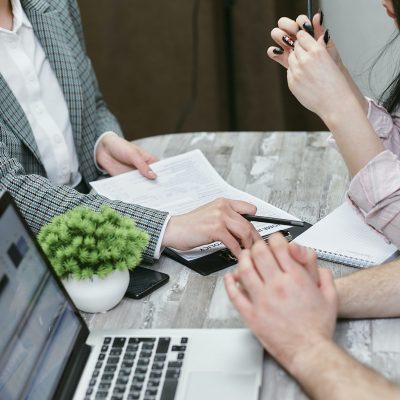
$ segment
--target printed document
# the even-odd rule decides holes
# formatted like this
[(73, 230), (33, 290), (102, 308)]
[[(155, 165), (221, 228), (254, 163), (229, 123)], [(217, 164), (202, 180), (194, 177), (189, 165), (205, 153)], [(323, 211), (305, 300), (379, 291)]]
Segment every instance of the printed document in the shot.
[[(214, 200), (221, 197), (249, 202), (257, 207), (257, 215), (295, 220), (300, 219), (251, 195), (237, 189), (228, 184), (215, 170), (200, 150), (195, 150), (184, 154), (162, 160), (152, 164), (152, 168), (158, 176), (156, 180), (151, 181), (144, 177), (137, 171), (133, 171), (102, 180), (91, 182), (92, 186), (97, 193), (113, 200), (118, 200), (168, 212), (173, 215), (185, 213)], [(174, 250), (187, 260), (191, 260), (199, 258), (224, 248), (223, 243), (215, 242), (184, 252)], [(262, 237), (263, 236), (289, 227), (280, 225), (252, 222)]]

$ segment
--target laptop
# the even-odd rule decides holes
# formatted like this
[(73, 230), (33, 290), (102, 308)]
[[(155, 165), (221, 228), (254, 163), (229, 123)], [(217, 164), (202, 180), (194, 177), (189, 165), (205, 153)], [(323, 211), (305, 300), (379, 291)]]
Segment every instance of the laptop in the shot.
[(171, 400), (176, 399), (205, 400), (249, 400), (258, 398), (262, 379), (263, 348), (247, 329), (206, 329), (114, 330), (89, 332), (88, 328), (58, 279), (53, 272), (9, 194), (4, 192), (0, 198), (0, 399), (96, 399)]

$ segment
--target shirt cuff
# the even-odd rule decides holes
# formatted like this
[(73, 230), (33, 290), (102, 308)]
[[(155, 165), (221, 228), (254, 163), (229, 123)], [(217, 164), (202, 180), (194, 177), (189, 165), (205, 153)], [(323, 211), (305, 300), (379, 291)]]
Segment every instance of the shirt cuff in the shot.
[(100, 135), (100, 136), (97, 140), (94, 146), (94, 150), (93, 155), (94, 163), (97, 169), (104, 174), (107, 174), (107, 171), (103, 169), (98, 165), (96, 157), (97, 152), (97, 148), (103, 138), (107, 135), (114, 135), (118, 136), (118, 134), (112, 131), (107, 131)]
[(366, 97), (366, 99), (368, 102), (368, 108), (367, 117), (373, 127), (379, 138), (384, 139), (388, 137), (393, 128), (393, 122), (392, 117), (385, 108), (377, 104), (373, 99)]
[(169, 213), (165, 220), (162, 228), (160, 232), (159, 238), (157, 244), (155, 248), (154, 255), (154, 259), (159, 259), (162, 252), (163, 252), (164, 248), (164, 247), (161, 246), (162, 242), (165, 232), (167, 226), (170, 220), (171, 216)]
[(376, 205), (389, 197), (399, 190), (400, 186), (400, 163), (397, 157), (391, 151), (387, 150), (382, 152), (375, 157), (363, 168), (355, 175), (350, 184), (348, 192), (348, 196), (353, 203), (365, 214), (369, 213)]

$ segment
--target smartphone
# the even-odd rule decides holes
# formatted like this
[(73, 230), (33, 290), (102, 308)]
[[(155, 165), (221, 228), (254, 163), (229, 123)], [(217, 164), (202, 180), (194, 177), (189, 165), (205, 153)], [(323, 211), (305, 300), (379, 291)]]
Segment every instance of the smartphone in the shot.
[(140, 299), (148, 295), (160, 287), (168, 282), (169, 278), (167, 274), (150, 269), (138, 266), (133, 271), (129, 271), (130, 275), (130, 280), (128, 288), (126, 292), (125, 296), (135, 299)]

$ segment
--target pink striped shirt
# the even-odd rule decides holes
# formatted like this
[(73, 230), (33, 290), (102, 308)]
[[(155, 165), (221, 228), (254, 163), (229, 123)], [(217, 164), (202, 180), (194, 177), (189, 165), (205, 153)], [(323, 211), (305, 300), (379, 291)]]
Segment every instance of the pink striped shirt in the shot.
[(368, 118), (375, 131), (381, 140), (386, 150), (381, 153), (374, 158), (361, 170), (354, 177), (351, 182), (347, 195), (352, 204), (363, 214), (367, 223), (380, 232), (391, 242), (395, 245), (400, 248), (400, 114), (395, 114), (391, 115), (382, 107), (378, 105), (368, 98), (369, 102)]

